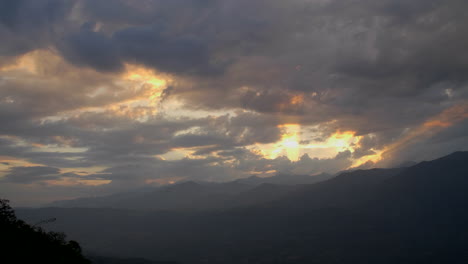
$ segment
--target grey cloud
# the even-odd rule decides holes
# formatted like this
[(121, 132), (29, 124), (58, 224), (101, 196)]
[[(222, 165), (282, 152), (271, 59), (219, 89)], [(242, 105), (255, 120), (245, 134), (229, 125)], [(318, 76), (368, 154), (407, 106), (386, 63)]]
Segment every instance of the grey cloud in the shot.
[[(200, 148), (196, 154), (207, 154), (216, 151), (228, 150), (237, 147), (247, 146), (256, 143), (269, 143), (279, 140), (281, 131), (277, 127), (276, 120), (251, 113), (246, 113), (235, 116), (222, 116), (214, 118), (206, 118), (171, 121), (157, 118), (141, 124), (127, 120), (127, 126), (121, 126), (118, 130), (103, 132), (90, 132), (85, 136), (81, 136), (83, 147), (90, 147), (87, 154), (91, 160), (109, 161), (120, 156), (124, 158), (140, 157), (146, 155), (161, 155), (174, 148)], [(199, 128), (190, 132), (184, 132), (192, 128)], [(178, 132), (185, 133), (178, 135)]]
[[(116, 29), (107, 35), (92, 30), (93, 20), (85, 21), (82, 26), (75, 23), (82, 23), (84, 19), (93, 19), (85, 14), (75, 21), (65, 19), (77, 10), (90, 10), (85, 8), (92, 3), (86, 1), (30, 0), (20, 1), (2, 1), (1, 9), (3, 13), (0, 17), (0, 34), (7, 36), (0, 47), (0, 55), (9, 56), (16, 56), (38, 48), (45, 48), (49, 46), (57, 46), (66, 59), (75, 65), (91, 67), (101, 71), (120, 71), (123, 61), (144, 64), (164, 71), (186, 73), (210, 74), (219, 72), (222, 67), (215, 68), (211, 64), (210, 55), (205, 43), (198, 37), (195, 31), (190, 38), (187, 34), (179, 35), (165, 34), (160, 30), (161, 26), (152, 26), (152, 24), (165, 24), (160, 21), (148, 21), (146, 25)], [(105, 1), (93, 1), (97, 9), (101, 6), (115, 6), (107, 9), (108, 14), (112, 14), (112, 10), (125, 13), (131, 10), (135, 10), (129, 2), (120, 1), (115, 5)], [(142, 17), (138, 12), (134, 17)], [(103, 18), (94, 17), (98, 21)], [(129, 21), (124, 21), (127, 26)]]
[(10, 182), (19, 183), (31, 183), (39, 181), (47, 180), (51, 180), (58, 179), (60, 171), (58, 168), (48, 167), (12, 167), (9, 172), (4, 178), (6, 180)]
[[(248, 56), (239, 56), (221, 80), (193, 80), (187, 88), (179, 87), (172, 94), (200, 107), (212, 108), (241, 107), (261, 112), (271, 112), (298, 116), (302, 122), (315, 124), (332, 119), (338, 120), (338, 124), (350, 130), (357, 130), (360, 134), (405, 128), (421, 122), (462, 98), (446, 98), (443, 91), (449, 88), (458, 93), (465, 94), (465, 61), (463, 47), (466, 39), (459, 32), (467, 29), (464, 17), (456, 11), (464, 4), (459, 1), (437, 1), (412, 3), (401, 1), (385, 1), (377, 3), (369, 1), (330, 1), (322, 6), (309, 3), (307, 8), (299, 11), (297, 2), (289, 2), (291, 7), (284, 12), (296, 12), (295, 20), (284, 20), (280, 14), (273, 23), (290, 29), (275, 34), (265, 42), (262, 50), (251, 50)], [(304, 105), (292, 106), (287, 104), (288, 93), (304, 93)], [(277, 2), (271, 2), (262, 13), (275, 13), (269, 8)], [(240, 92), (244, 86), (251, 88), (246, 92)], [(206, 92), (197, 94), (193, 89), (199, 89)], [(285, 103), (285, 108), (274, 107)]]
[[(28, 159), (33, 162), (61, 167), (83, 167), (95, 165), (104, 165), (113, 166), (122, 162), (144, 160), (148, 157), (163, 154), (174, 148), (197, 148), (197, 155), (211, 153), (250, 145), (256, 143), (270, 143), (279, 140), (281, 131), (277, 126), (277, 119), (253, 113), (240, 113), (236, 116), (223, 116), (212, 118), (168, 120), (162, 116), (157, 116), (144, 122), (139, 122), (127, 117), (117, 117), (107, 113), (95, 113), (89, 112), (63, 120), (52, 122), (23, 122), (16, 127), (9, 127), (10, 130), (4, 130), (3, 133), (19, 136), (28, 143), (36, 143), (61, 146), (65, 148), (64, 152), (55, 153), (31, 151), (33, 147), (19, 146), (12, 141), (5, 141), (4, 146), (0, 145), (0, 152)], [(71, 153), (66, 151), (67, 147), (86, 148), (84, 152)], [(195, 126), (199, 130), (191, 131)], [(185, 134), (177, 135), (178, 131)], [(67, 144), (63, 145), (64, 140)]]
[(191, 73), (204, 74), (215, 73), (223, 69), (221, 68), (216, 68), (210, 64), (210, 55), (205, 43), (194, 35), (189, 37), (188, 35), (175, 37), (165, 36), (160, 28), (153, 26), (128, 28), (117, 32), (113, 35), (113, 39), (120, 51), (122, 58), (127, 61), (139, 63), (165, 71), (177, 73)]
[(130, 162), (123, 164), (104, 170), (101, 176), (103, 178), (112, 180), (114, 185), (125, 184), (130, 184), (134, 186), (143, 186), (147, 184), (147, 180), (168, 179), (169, 180), (173, 179), (178, 180), (184, 179), (191, 180), (200, 180), (223, 181), (235, 178), (239, 173), (226, 166), (222, 166), (222, 160), (214, 158), (205, 158), (201, 159), (185, 159), (173, 161), (167, 161), (156, 159), (141, 160), (138, 162)]
[[(83, 153), (65, 152), (46, 152), (34, 151), (32, 146), (23, 145), (19, 144), (12, 139), (0, 138), (0, 156), (4, 156), (27, 160), (33, 163), (46, 164), (49, 166), (58, 167), (88, 167), (96, 164), (93, 162), (88, 162), (84, 160)], [(28, 143), (28, 138), (26, 137), (22, 139)]]
[(59, 45), (61, 52), (66, 59), (72, 63), (79, 66), (88, 66), (94, 68), (99, 71), (119, 71), (123, 69), (122, 61), (119, 60), (119, 55), (117, 49), (111, 39), (101, 33), (92, 31), (89, 27), (93, 25), (85, 24), (80, 31), (74, 34), (67, 36)]
[(9, 28), (14, 29), (26, 30), (27, 26), (34, 25), (38, 27), (42, 27), (48, 24), (52, 24), (63, 19), (65, 17), (66, 13), (73, 3), (73, 1), (65, 0), (66, 1), (58, 0), (33, 0), (35, 1), (27, 0), (5, 0), (0, 3), (1, 16), (0, 21)]
[(183, 146), (184, 147), (198, 147), (203, 146), (210, 145), (215, 142), (221, 144), (226, 140), (224, 139), (215, 135), (184, 135), (182, 136), (178, 136), (174, 138), (173, 142), (174, 146), (179, 147)]
[(0, 15), (0, 20), (1, 22), (9, 27), (13, 27), (15, 24), (17, 19), (16, 17), (22, 3), (22, 1), (2, 1), (0, 4), (0, 10), (2, 10), (1, 17)]
[(149, 26), (131, 27), (116, 31), (111, 36), (107, 36), (101, 32), (96, 32), (89, 29), (89, 22), (81, 27), (83, 28), (79, 32), (66, 36), (64, 40), (58, 46), (65, 58), (73, 64), (77, 65), (90, 67), (100, 71), (107, 71), (111, 72), (121, 70), (123, 62), (128, 62), (142, 64), (162, 71), (183, 74), (215, 74), (222, 71), (223, 65), (212, 65), (209, 51), (206, 44), (199, 38), (195, 36), (167, 36), (159, 26)]
[(223, 157), (236, 157), (238, 158), (246, 155), (250, 153), (249, 151), (243, 148), (234, 148), (236, 149), (222, 151), (217, 154)]
[(181, 9), (195, 10), (200, 11), (204, 8), (208, 8), (218, 1), (216, 0), (175, 0), (171, 1), (157, 0), (145, 0), (137, 2), (126, 0), (113, 0), (111, 5), (108, 0), (84, 0), (83, 5), (87, 18), (98, 18), (103, 21), (116, 24), (136, 24), (136, 25), (153, 23), (156, 21), (165, 21), (163, 20), (174, 16), (178, 18), (182, 16), (178, 11)]
[(38, 48), (44, 48), (51, 44), (57, 32), (67, 24), (65, 21), (74, 4), (74, 0), (16, 0), (5, 0), (0, 2), (0, 33), (2, 36), (2, 42), (0, 45), (0, 55), (7, 56), (17, 56)]

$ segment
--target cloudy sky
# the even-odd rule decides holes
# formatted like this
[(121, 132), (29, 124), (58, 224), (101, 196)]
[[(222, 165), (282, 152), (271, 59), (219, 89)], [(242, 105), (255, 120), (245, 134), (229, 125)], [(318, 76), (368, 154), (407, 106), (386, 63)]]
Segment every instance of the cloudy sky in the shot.
[(184, 180), (223, 181), (254, 175), (335, 173), (346, 169), (396, 166), (405, 162), (430, 159), (468, 148), (468, 2), (463, 0), (135, 0), (0, 0), (0, 196), (11, 199), (13, 205), (36, 205), (58, 199), (105, 194)]

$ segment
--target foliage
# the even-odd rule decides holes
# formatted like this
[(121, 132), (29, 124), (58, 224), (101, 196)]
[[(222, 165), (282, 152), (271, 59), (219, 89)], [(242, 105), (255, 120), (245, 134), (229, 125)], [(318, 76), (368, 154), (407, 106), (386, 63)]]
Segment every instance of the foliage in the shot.
[(91, 263), (81, 255), (81, 248), (76, 241), (67, 241), (65, 234), (54, 232), (45, 232), (41, 227), (27, 225), (24, 221), (17, 219), (14, 211), (10, 206), (8, 200), (0, 199), (0, 246), (1, 250), (0, 257), (0, 262), (5, 263), (37, 263), (60, 264), (64, 263), (71, 264), (87, 264)]

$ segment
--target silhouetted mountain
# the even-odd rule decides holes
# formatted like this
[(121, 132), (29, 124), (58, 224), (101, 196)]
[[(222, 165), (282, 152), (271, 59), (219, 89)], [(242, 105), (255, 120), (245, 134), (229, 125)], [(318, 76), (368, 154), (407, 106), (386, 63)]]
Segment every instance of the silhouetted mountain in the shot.
[(327, 180), (332, 178), (335, 176), (325, 173), (320, 174), (312, 176), (308, 175), (293, 175), (281, 174), (270, 177), (263, 177), (253, 176), (237, 180), (235, 181), (240, 183), (252, 185), (268, 184), (285, 185), (295, 185), (312, 184)]
[(295, 191), (302, 187), (300, 186), (280, 185), (265, 183), (254, 188), (241, 193), (237, 195), (227, 203), (226, 203), (224, 208), (244, 207), (260, 205), (265, 203), (272, 202), (278, 200)]
[[(101, 197), (83, 198), (65, 201), (58, 201), (51, 204), (52, 207), (80, 208), (109, 208), (139, 210), (151, 210), (194, 211), (220, 209), (243, 206), (249, 206), (275, 200), (280, 198), (290, 191), (297, 188), (291, 186), (301, 183), (313, 183), (323, 181), (333, 176), (326, 174), (316, 175), (317, 176), (299, 175), (282, 175), (266, 178), (252, 177), (225, 183), (219, 183), (197, 182), (190, 181), (148, 190), (124, 193)], [(269, 186), (275, 190), (267, 191), (267, 187), (258, 188), (264, 184), (276, 185), (276, 187)], [(278, 186), (284, 183), (288, 186)]]
[(52, 206), (63, 207), (90, 208), (110, 208), (140, 210), (206, 210), (210, 209), (221, 208), (232, 200), (234, 196), (253, 187), (248, 185), (233, 182), (229, 183), (198, 183), (190, 181), (172, 185), (166, 186), (159, 188), (155, 188), (150, 191), (140, 192), (133, 192), (100, 197), (84, 198), (66, 201), (59, 201), (52, 204)]
[[(55, 208), (17, 211), (32, 221), (54, 216), (59, 219), (50, 226), (55, 230), (63, 230), (82, 243), (83, 247), (105, 255), (124, 256), (137, 256), (152, 259), (169, 259), (189, 263), (316, 263), (324, 264), (341, 263), (381, 263), (385, 264), (404, 263), (468, 263), (467, 239), (468, 235), (468, 191), (468, 152), (458, 152), (443, 158), (428, 162), (423, 162), (409, 168), (365, 170), (345, 173), (325, 182), (296, 188), (275, 202), (269, 201), (262, 205), (220, 211), (202, 212), (153, 212), (101, 209), (65, 209)], [(258, 194), (264, 189), (267, 194), (278, 186), (272, 185), (259, 186)]]
[(405, 170), (402, 168), (397, 168), (395, 169), (382, 169), (360, 170), (343, 173), (327, 181), (321, 182), (316, 184), (303, 186), (283, 199), (276, 202), (274, 206), (281, 207), (291, 208), (295, 207), (303, 209), (315, 209), (331, 207), (344, 207), (352, 205), (356, 205), (373, 198), (378, 191), (377, 187), (386, 180)]
[(406, 161), (402, 163), (397, 166), (397, 168), (404, 168), (411, 167), (418, 164), (417, 162), (413, 161)]
[[(381, 187), (377, 196), (374, 200), (374, 204), (379, 203), (396, 214), (408, 213), (412, 214), (421, 213), (431, 215), (432, 218), (449, 213), (461, 213), (455, 210), (464, 210), (462, 208), (468, 205), (468, 192), (466, 191), (468, 186), (468, 152), (455, 152), (455, 153), (433, 161), (427, 162), (422, 162), (405, 170), (401, 173), (385, 182)], [(437, 208), (440, 211), (433, 211)]]

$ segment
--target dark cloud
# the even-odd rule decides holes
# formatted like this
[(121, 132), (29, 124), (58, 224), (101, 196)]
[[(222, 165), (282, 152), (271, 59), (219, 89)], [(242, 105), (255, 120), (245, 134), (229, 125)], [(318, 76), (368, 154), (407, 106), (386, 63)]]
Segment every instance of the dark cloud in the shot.
[(109, 38), (101, 33), (92, 31), (93, 23), (83, 25), (80, 31), (74, 34), (67, 36), (62, 42), (59, 47), (64, 57), (65, 58), (72, 63), (79, 66), (88, 66), (100, 71), (118, 71), (122, 70), (123, 66), (120, 60), (117, 48)]
[[(11, 0), (3, 0), (0, 4), (1, 15), (0, 22), (12, 30), (27, 30), (28, 26), (36, 25), (36, 29), (59, 22), (66, 17), (66, 14), (73, 3), (73, 1), (65, 0), (66, 1), (58, 0), (19, 0), (15, 1)], [(35, 30), (32, 27), (28, 30)]]
[(220, 73), (223, 69), (223, 65), (212, 65), (210, 55), (207, 46), (202, 40), (195, 35), (191, 36), (166, 36), (161, 28), (157, 26), (150, 26), (130, 27), (117, 31), (111, 36), (107, 36), (101, 32), (93, 31), (91, 27), (97, 26), (94, 23), (87, 23), (82, 26), (81, 30), (65, 37), (58, 46), (65, 58), (74, 65), (91, 67), (100, 71), (108, 71), (112, 72), (122, 70), (122, 66), (123, 62), (142, 64), (157, 69), (161, 71), (182, 74), (199, 74), (203, 75)]
[(210, 64), (210, 55), (206, 45), (202, 40), (195, 35), (191, 36), (189, 35), (170, 37), (172, 36), (165, 36), (161, 28), (154, 26), (138, 27), (128, 28), (114, 33), (113, 40), (120, 51), (121, 56), (125, 61), (140, 63), (164, 71), (176, 73), (187, 73), (204, 74), (220, 72), (222, 69), (222, 64), (217, 67)]
[(58, 33), (62, 31), (67, 24), (66, 19), (76, 1), (72, 0), (20, 0), (16, 1), (12, 0), (4, 0), (0, 2), (0, 35), (2, 35), (2, 42), (0, 45), (0, 56), (17, 56), (38, 48), (44, 48), (51, 44)]
[(40, 167), (37, 166), (33, 167), (14, 167), (10, 169), (8, 174), (3, 179), (10, 182), (19, 183), (25, 183), (27, 184), (39, 181), (50, 180), (58, 179), (59, 178), (58, 174), (60, 173), (60, 169), (51, 167)]
[(23, 1), (3, 1), (1, 2), (0, 3), (0, 10), (2, 10), (2, 12), (0, 18), (0, 22), (5, 25), (11, 28), (12, 27), (16, 24), (17, 16), (21, 6), (22, 2)]

